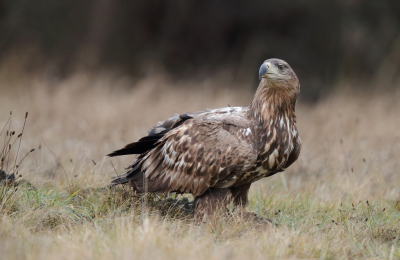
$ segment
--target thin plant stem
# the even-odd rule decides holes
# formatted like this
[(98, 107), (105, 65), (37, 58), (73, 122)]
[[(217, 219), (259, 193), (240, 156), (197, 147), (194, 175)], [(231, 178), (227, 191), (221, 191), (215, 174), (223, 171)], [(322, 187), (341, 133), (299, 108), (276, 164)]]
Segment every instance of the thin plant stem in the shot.
[(1, 135), (8, 124), (10, 120), (12, 113), (11, 111), (10, 114), (10, 115), (5, 125), (0, 133), (0, 137)]
[(47, 148), (51, 153), (57, 160), (58, 164), (62, 167), (65, 177), (70, 188), (70, 192), (72, 189), (72, 184), (71, 184), (65, 169), (61, 161), (53, 152), (47, 145), (43, 138), (42, 139), (43, 142)]
[(24, 131), (27, 119), (28, 113), (29, 112), (26, 112), (25, 117), (24, 123), (20, 137), (20, 140), (18, 148), (16, 155), (14, 164), (14, 168), (15, 168), (19, 152), (21, 144)]

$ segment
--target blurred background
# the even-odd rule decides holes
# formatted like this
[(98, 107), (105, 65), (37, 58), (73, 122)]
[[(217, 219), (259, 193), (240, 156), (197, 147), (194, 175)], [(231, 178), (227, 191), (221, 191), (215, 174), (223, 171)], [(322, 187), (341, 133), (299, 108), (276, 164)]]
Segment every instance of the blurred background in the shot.
[(400, 1), (392, 0), (323, 0), (239, 1), (186, 0), (160, 1), (90, 0), (86, 1), (72, 0), (0, 0), (0, 63), (5, 64), (2, 69), (18, 70), (24, 74), (37, 74), (57, 81), (66, 79), (77, 72), (110, 72), (129, 77), (134, 82), (149, 75), (166, 74), (173, 80), (188, 79), (198, 81), (222, 76), (242, 87), (257, 86), (259, 65), (267, 58), (276, 57), (287, 61), (299, 76), (302, 86), (302, 101), (315, 102), (341, 85), (363, 91), (367, 89), (386, 91), (398, 88), (400, 65)]

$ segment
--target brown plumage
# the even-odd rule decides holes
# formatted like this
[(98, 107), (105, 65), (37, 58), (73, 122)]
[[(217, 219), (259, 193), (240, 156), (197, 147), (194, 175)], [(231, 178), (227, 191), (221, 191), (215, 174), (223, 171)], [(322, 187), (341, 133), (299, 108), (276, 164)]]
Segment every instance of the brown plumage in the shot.
[(251, 183), (284, 170), (297, 160), (301, 147), (301, 143), (296, 126), (295, 106), (300, 90), (300, 85), (296, 75), (287, 63), (278, 59), (269, 59), (264, 62), (260, 68), (260, 83), (252, 102), (249, 107), (229, 107), (176, 115), (156, 125), (147, 136), (109, 155), (114, 156), (128, 154), (141, 154), (128, 168), (126, 173), (112, 181), (112, 185), (128, 183), (138, 192), (164, 192), (171, 191), (183, 193), (191, 193), (195, 198), (195, 214), (200, 217), (214, 214), (218, 204), (224, 206), (231, 198), (236, 206), (245, 206), (248, 201), (248, 193)]

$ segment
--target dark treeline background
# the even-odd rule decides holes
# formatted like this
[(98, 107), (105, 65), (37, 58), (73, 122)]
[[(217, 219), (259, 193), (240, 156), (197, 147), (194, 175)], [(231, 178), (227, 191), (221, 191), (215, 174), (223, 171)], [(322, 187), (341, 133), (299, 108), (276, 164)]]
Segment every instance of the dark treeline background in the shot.
[(366, 82), (379, 80), (383, 86), (395, 88), (399, 80), (400, 66), (400, 1), (396, 0), (307, 0), (254, 1), (214, 0), (148, 0), (144, 1), (112, 0), (1, 0), (0, 5), (0, 55), (4, 57), (13, 52), (36, 51), (41, 57), (32, 67), (39, 68), (49, 62), (56, 65), (60, 77), (66, 77), (77, 68), (91, 69), (106, 68), (118, 69), (135, 77), (142, 77), (144, 65), (161, 64), (173, 77), (209, 77), (223, 69), (231, 72), (232, 77), (239, 81), (257, 80), (259, 66), (265, 58), (278, 57), (289, 62), (298, 74), (308, 98), (312, 100), (327, 92), (341, 79), (364, 82), (353, 86), (364, 88)]

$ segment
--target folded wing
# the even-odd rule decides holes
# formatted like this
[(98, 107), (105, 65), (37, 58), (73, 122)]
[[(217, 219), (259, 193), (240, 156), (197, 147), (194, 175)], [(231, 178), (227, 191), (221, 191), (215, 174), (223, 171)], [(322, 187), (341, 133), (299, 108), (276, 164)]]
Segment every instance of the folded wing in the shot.
[(124, 183), (128, 181), (140, 192), (165, 191), (175, 191), (185, 193), (191, 193), (195, 196), (202, 194), (205, 190), (231, 175), (242, 172), (254, 165), (257, 155), (250, 139), (241, 139), (241, 134), (248, 125), (243, 119), (226, 114), (189, 119), (179, 126), (167, 132), (157, 144), (155, 148), (139, 156), (137, 160), (131, 165), (127, 173), (113, 181), (114, 184)]

